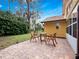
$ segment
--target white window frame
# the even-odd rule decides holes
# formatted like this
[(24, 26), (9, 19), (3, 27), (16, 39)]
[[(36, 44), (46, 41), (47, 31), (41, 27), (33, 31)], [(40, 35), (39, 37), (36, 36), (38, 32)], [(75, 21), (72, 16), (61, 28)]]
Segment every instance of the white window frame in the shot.
[[(73, 36), (73, 25), (77, 23), (77, 21), (73, 22), (73, 17), (71, 17), (72, 19), (71, 20), (71, 24), (70, 24), (66, 27), (70, 27), (71, 25), (72, 32), (71, 30), (71, 35), (68, 33), (66, 34), (69, 34), (71, 36)], [(74, 36), (74, 38), (75, 38), (75, 37)]]

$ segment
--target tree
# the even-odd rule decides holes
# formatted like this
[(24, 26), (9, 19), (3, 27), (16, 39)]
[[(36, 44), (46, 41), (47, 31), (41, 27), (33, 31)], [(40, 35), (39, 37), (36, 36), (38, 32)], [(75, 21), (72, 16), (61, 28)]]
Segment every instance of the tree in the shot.
[[(26, 11), (28, 22), (29, 20), (29, 26), (30, 26), (30, 2), (32, 2), (32, 0), (26, 0), (27, 6), (27, 13)], [(29, 27), (29, 28), (30, 28), (30, 27)]]
[(36, 29), (35, 27), (36, 31), (41, 30), (42, 30), (42, 27), (40, 23), (37, 23), (36, 25)]
[(17, 0), (8, 0), (8, 10), (10, 13), (10, 3), (15, 1)]
[(20, 17), (21, 16), (20, 11), (16, 11), (16, 15)]
[(39, 11), (38, 9), (40, 8), (38, 6), (39, 4), (37, 0), (35, 0), (31, 2), (33, 3), (30, 4), (31, 10), (32, 8), (31, 14), (31, 18), (33, 18), (29, 21), (31, 22), (32, 20), (32, 26), (29, 27), (33, 28), (31, 27), (33, 27), (34, 30), (36, 30), (36, 23), (39, 18), (40, 18)]
[(24, 10), (23, 6), (24, 4), (24, 0), (18, 0), (20, 8), (19, 10), (21, 15), (22, 16), (23, 16), (23, 12)]
[(38, 20), (40, 16), (38, 12), (39, 11), (32, 11), (31, 20), (29, 21), (32, 21), (32, 25), (31, 28), (32, 26), (34, 30), (36, 30), (36, 26), (37, 20)]
[[(27, 3), (27, 13), (26, 14), (27, 14), (27, 18), (28, 18), (29, 24), (31, 22), (30, 18), (34, 19), (34, 22), (36, 22), (37, 19), (40, 18), (39, 12), (38, 9), (40, 8), (38, 6), (39, 5), (37, 0), (26, 0)], [(30, 8), (33, 9), (30, 11)], [(36, 25), (34, 25), (34, 28)], [(31, 3), (30, 2), (31, 2)], [(34, 24), (35, 24), (35, 23)]]

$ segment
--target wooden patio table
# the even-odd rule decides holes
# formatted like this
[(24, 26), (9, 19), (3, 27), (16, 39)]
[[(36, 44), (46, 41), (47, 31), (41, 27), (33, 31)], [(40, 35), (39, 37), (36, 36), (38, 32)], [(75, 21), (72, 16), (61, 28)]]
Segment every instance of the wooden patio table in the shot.
[(43, 33), (41, 33), (40, 36), (40, 41), (43, 42), (44, 41), (47, 45), (47, 41), (48, 42), (52, 41), (53, 45), (56, 46), (55, 43), (55, 41), (57, 45), (56, 37), (51, 34)]

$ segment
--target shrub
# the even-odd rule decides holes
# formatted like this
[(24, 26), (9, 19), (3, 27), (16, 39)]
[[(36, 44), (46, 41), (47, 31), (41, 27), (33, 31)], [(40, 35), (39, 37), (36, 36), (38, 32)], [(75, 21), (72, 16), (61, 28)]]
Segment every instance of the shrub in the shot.
[[(5, 17), (0, 17), (0, 36), (3, 35), (15, 35), (28, 33), (29, 29), (28, 30), (29, 25), (28, 27), (28, 22), (24, 22), (23, 18), (22, 17), (21, 21), (17, 19), (19, 18), (12, 15), (8, 15), (6, 16), (5, 14)], [(22, 20), (23, 20), (23, 21), (22, 22)]]

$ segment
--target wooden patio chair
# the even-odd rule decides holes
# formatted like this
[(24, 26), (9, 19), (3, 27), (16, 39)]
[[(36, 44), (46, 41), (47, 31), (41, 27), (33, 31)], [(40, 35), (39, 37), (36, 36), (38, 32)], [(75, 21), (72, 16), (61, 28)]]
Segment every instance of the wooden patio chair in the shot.
[(56, 38), (56, 33), (52, 34), (54, 35), (50, 34), (47, 34), (47, 39), (46, 40), (48, 44), (51, 40), (53, 44), (55, 47), (57, 43)]
[(46, 42), (44, 43), (47, 44), (46, 39), (47, 36), (46, 33), (42, 33), (41, 35), (40, 33), (40, 40), (41, 44), (42, 42)]
[(54, 41), (57, 45), (56, 37), (56, 33), (54, 33), (53, 38)]
[(37, 39), (39, 39), (38, 33), (34, 32), (31, 32), (31, 37), (30, 42), (33, 40), (37, 41)]

